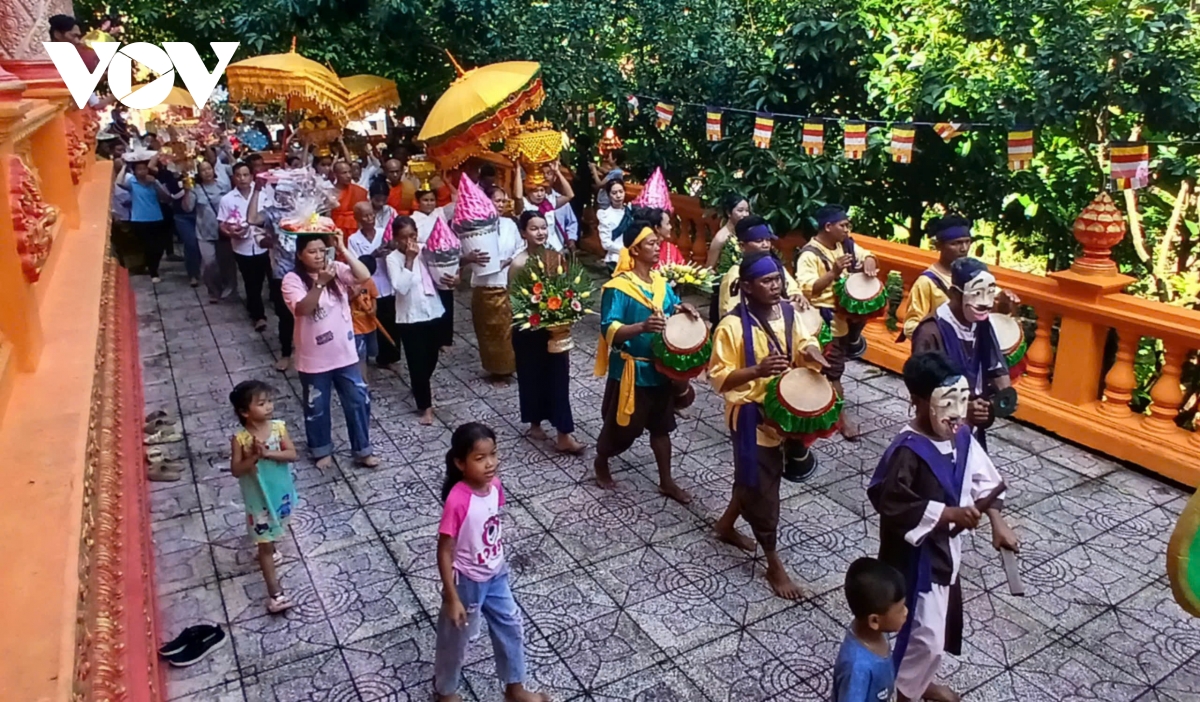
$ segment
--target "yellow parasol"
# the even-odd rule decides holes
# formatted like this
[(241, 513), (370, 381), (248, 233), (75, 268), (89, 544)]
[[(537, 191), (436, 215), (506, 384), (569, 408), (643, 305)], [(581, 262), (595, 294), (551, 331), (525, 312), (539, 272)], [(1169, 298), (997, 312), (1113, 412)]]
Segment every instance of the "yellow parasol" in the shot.
[(347, 89), (349, 96), (346, 107), (346, 113), (349, 119), (359, 119), (380, 109), (397, 106), (400, 102), (395, 82), (379, 76), (363, 74), (341, 78), (342, 85)]
[(518, 61), (494, 64), (467, 71), (454, 62), (459, 76), (433, 106), (417, 139), (426, 143), (428, 155), (443, 168), (455, 168), (472, 155), (489, 147), (491, 143), (501, 140), (518, 128), (521, 115), (540, 107), (545, 97), (538, 63)]
[(257, 103), (280, 101), (286, 102), (288, 110), (306, 110), (343, 118), (350, 93), (332, 70), (295, 52), (295, 38), (289, 53), (263, 55), (230, 64), (226, 71), (230, 100)]
[[(160, 105), (166, 107), (183, 107), (195, 109), (195, 105), (191, 96), (186, 90), (177, 86), (173, 86), (165, 100)], [(134, 85), (131, 92), (135, 92), (145, 86), (143, 85)]]

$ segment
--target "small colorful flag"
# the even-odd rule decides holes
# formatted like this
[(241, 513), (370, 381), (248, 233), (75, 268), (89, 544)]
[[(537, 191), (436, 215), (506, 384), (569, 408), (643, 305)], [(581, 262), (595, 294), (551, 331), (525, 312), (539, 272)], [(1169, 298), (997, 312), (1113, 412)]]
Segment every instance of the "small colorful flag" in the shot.
[(627, 102), (630, 118), (636, 117), (639, 113), (639, 108), (640, 104), (636, 95), (629, 95), (627, 98)]
[(1009, 132), (1007, 141), (1008, 147), (1008, 163), (1010, 171), (1018, 171), (1027, 169), (1031, 164), (1034, 151), (1034, 134), (1032, 129), (1017, 129)]
[(824, 146), (824, 122), (805, 122), (803, 126), (802, 137), (802, 145), (805, 153), (810, 156), (817, 156), (823, 154)]
[(948, 142), (963, 133), (961, 129), (963, 123), (953, 122), (937, 123), (934, 127), (935, 132), (941, 137), (944, 142)]
[(867, 141), (867, 123), (859, 121), (847, 122), (844, 129), (844, 149), (845, 157), (850, 160), (860, 160), (866, 149)]
[(756, 116), (755, 124), (753, 134), (753, 141), (756, 146), (763, 149), (770, 149), (774, 126), (774, 119), (771, 115), (761, 114)]
[(673, 118), (675, 108), (673, 105), (662, 102), (658, 102), (655, 109), (657, 118), (656, 122), (658, 130), (664, 129), (670, 125)]
[(915, 136), (915, 129), (910, 125), (893, 126), (891, 137), (891, 143), (890, 148), (892, 155), (892, 160), (897, 163), (911, 163), (913, 152), (913, 144)]
[(711, 142), (722, 141), (722, 113), (718, 110), (710, 110), (707, 111), (706, 122), (706, 132), (707, 140)]
[(1117, 188), (1121, 190), (1138, 189), (1146, 187), (1149, 182), (1149, 145), (1144, 142), (1114, 142), (1110, 144), (1110, 175)]
[(588, 105), (588, 111), (587, 116), (588, 126), (593, 128), (597, 126), (597, 107), (593, 104)]

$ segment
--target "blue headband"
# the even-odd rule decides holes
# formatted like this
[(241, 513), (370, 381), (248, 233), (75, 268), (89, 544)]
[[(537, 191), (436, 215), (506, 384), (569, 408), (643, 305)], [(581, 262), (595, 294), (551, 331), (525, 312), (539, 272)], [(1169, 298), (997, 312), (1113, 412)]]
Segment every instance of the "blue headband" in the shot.
[(936, 232), (935, 237), (939, 243), (944, 243), (958, 240), (964, 238), (971, 238), (972, 236), (970, 227), (964, 226), (955, 226)]
[(773, 274), (780, 272), (780, 262), (772, 256), (766, 255), (748, 264), (739, 271), (739, 278), (751, 281)]
[(952, 285), (962, 291), (968, 282), (972, 280), (982, 273), (988, 272), (988, 266), (980, 260), (968, 257), (956, 259), (951, 265), (951, 273)]
[(816, 219), (818, 227), (823, 227), (828, 224), (838, 223), (849, 219), (848, 213), (844, 210), (839, 208), (831, 210), (822, 214), (819, 213)]
[(764, 223), (749, 228), (737, 236), (738, 241), (743, 242), (755, 242), (765, 240), (774, 240), (777, 238), (770, 226)]

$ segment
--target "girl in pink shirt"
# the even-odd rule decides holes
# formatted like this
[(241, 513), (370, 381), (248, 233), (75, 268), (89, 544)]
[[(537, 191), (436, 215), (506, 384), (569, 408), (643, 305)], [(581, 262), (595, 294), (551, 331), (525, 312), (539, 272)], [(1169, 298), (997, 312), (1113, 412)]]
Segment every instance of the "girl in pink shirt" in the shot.
[(502, 541), (500, 511), (504, 504), (504, 493), (497, 476), (498, 458), (495, 433), (488, 426), (474, 422), (459, 426), (452, 435), (451, 447), (446, 456), (447, 473), (443, 487), (444, 510), (439, 528), (438, 564), (443, 586), (443, 602), (438, 619), (434, 679), (435, 693), (439, 702), (461, 702), (457, 690), (471, 632), (476, 629), (480, 614), (487, 620), (494, 651), (497, 673), (505, 685), (506, 702), (549, 702), (548, 695), (527, 691), (523, 684), (526, 676), (522, 616), (512, 596)]

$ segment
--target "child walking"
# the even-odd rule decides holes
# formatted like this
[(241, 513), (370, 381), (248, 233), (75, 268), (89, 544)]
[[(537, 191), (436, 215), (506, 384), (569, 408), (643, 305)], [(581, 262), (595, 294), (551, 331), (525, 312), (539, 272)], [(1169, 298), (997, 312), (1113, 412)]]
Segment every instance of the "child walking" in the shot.
[(258, 559), (268, 591), (267, 610), (271, 613), (283, 612), (295, 605), (286, 597), (274, 569), (283, 560), (274, 545), (285, 536), (289, 518), (297, 499), (290, 464), (297, 459), (297, 453), (288, 433), (285, 422), (273, 419), (273, 403), (271, 388), (261, 381), (249, 380), (238, 384), (230, 394), (230, 399), (242, 427), (231, 439), (231, 472), (238, 480), (246, 514), (248, 532), (257, 544)]
[[(379, 351), (379, 334), (387, 335), (377, 319), (377, 301), (379, 290), (372, 277), (354, 286), (350, 303), (356, 348), (358, 355), (360, 372), (365, 381), (369, 382), (367, 360), (377, 358)], [(371, 255), (363, 255), (359, 259), (374, 277), (376, 269), (376, 258)]]
[(454, 431), (446, 458), (446, 476), (442, 492), (444, 508), (439, 528), (438, 564), (443, 586), (443, 603), (438, 617), (434, 677), (435, 694), (438, 702), (462, 702), (457, 691), (471, 633), (478, 630), (478, 619), (481, 615), (488, 623), (498, 675), (505, 685), (505, 701), (510, 702), (550, 702), (547, 695), (526, 690), (523, 683), (526, 676), (522, 616), (513, 598), (502, 544), (500, 511), (504, 504), (504, 493), (497, 476), (498, 458), (495, 432), (485, 425), (472, 422), (460, 426)]
[(847, 602), (854, 618), (839, 649), (833, 671), (833, 702), (890, 702), (894, 699), (895, 677), (887, 634), (900, 631), (907, 617), (905, 577), (893, 567), (874, 558), (862, 557), (853, 562), (847, 572), (844, 589)]

